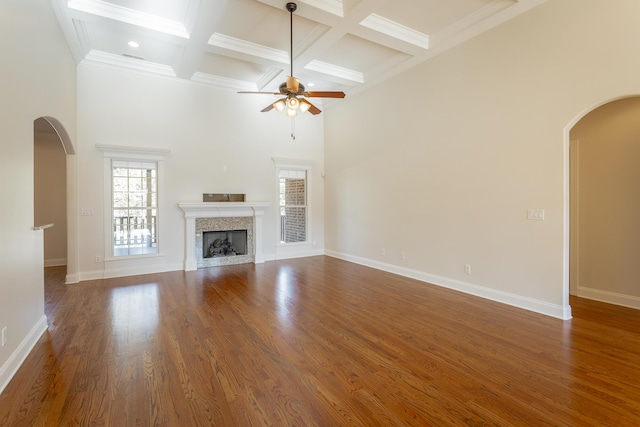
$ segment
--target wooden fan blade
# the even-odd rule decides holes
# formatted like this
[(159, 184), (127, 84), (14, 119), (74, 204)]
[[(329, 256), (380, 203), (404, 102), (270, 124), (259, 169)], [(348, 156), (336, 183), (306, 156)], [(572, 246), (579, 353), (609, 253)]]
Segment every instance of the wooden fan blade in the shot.
[(315, 97), (336, 98), (343, 98), (346, 96), (344, 92), (338, 91), (309, 91), (311, 92), (306, 92), (305, 91), (304, 96), (311, 97)]
[(281, 93), (279, 92), (268, 92), (250, 91), (239, 91), (236, 93), (241, 94), (262, 94), (277, 95), (281, 95)]
[(267, 112), (273, 109), (275, 103), (271, 103), (273, 104), (269, 104), (268, 106), (261, 110), (261, 112)]
[(313, 105), (311, 105), (310, 109), (307, 111), (314, 115), (320, 114), (322, 111), (320, 109)]
[(308, 105), (309, 107), (309, 109), (307, 111), (314, 115), (320, 114), (322, 111), (314, 105), (305, 99), (300, 99), (300, 102)]

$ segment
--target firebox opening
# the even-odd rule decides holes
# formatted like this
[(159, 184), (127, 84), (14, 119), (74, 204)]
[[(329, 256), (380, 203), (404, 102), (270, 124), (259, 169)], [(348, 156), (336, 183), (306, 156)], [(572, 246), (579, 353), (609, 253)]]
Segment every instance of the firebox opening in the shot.
[(247, 230), (227, 230), (225, 231), (207, 231), (203, 232), (203, 258), (227, 257), (247, 254)]

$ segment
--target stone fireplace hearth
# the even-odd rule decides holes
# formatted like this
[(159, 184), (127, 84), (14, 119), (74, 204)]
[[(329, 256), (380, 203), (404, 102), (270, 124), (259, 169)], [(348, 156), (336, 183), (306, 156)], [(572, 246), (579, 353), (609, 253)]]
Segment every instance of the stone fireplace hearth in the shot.
[[(179, 203), (178, 206), (184, 211), (185, 225), (185, 252), (184, 271), (190, 271), (207, 267), (254, 262), (259, 263), (264, 262), (264, 255), (262, 249), (262, 219), (265, 209), (271, 204), (266, 202), (199, 202), (195, 203)], [(246, 230), (246, 253), (229, 256), (219, 256), (207, 257), (203, 245), (203, 233), (210, 231), (236, 231), (238, 230)]]

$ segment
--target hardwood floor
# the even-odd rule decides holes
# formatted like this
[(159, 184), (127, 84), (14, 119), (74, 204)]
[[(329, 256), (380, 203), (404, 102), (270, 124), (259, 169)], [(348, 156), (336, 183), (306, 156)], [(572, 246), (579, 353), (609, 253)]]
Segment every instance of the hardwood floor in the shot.
[(535, 426), (640, 426), (640, 311), (579, 299), (571, 299), (575, 319), (562, 321), (328, 257), (313, 258), (212, 268), (187, 273), (175, 272), (63, 285), (64, 268), (46, 268), (46, 311), (50, 327), (0, 397), (0, 426), (375, 426), (451, 426), (460, 425)]

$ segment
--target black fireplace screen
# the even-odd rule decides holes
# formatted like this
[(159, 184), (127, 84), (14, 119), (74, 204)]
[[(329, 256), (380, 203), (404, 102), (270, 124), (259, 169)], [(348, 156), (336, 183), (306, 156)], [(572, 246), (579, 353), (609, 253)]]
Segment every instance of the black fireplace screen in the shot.
[(203, 258), (226, 257), (230, 256), (243, 255), (247, 255), (247, 230), (226, 230), (224, 231), (209, 231), (203, 232)]

